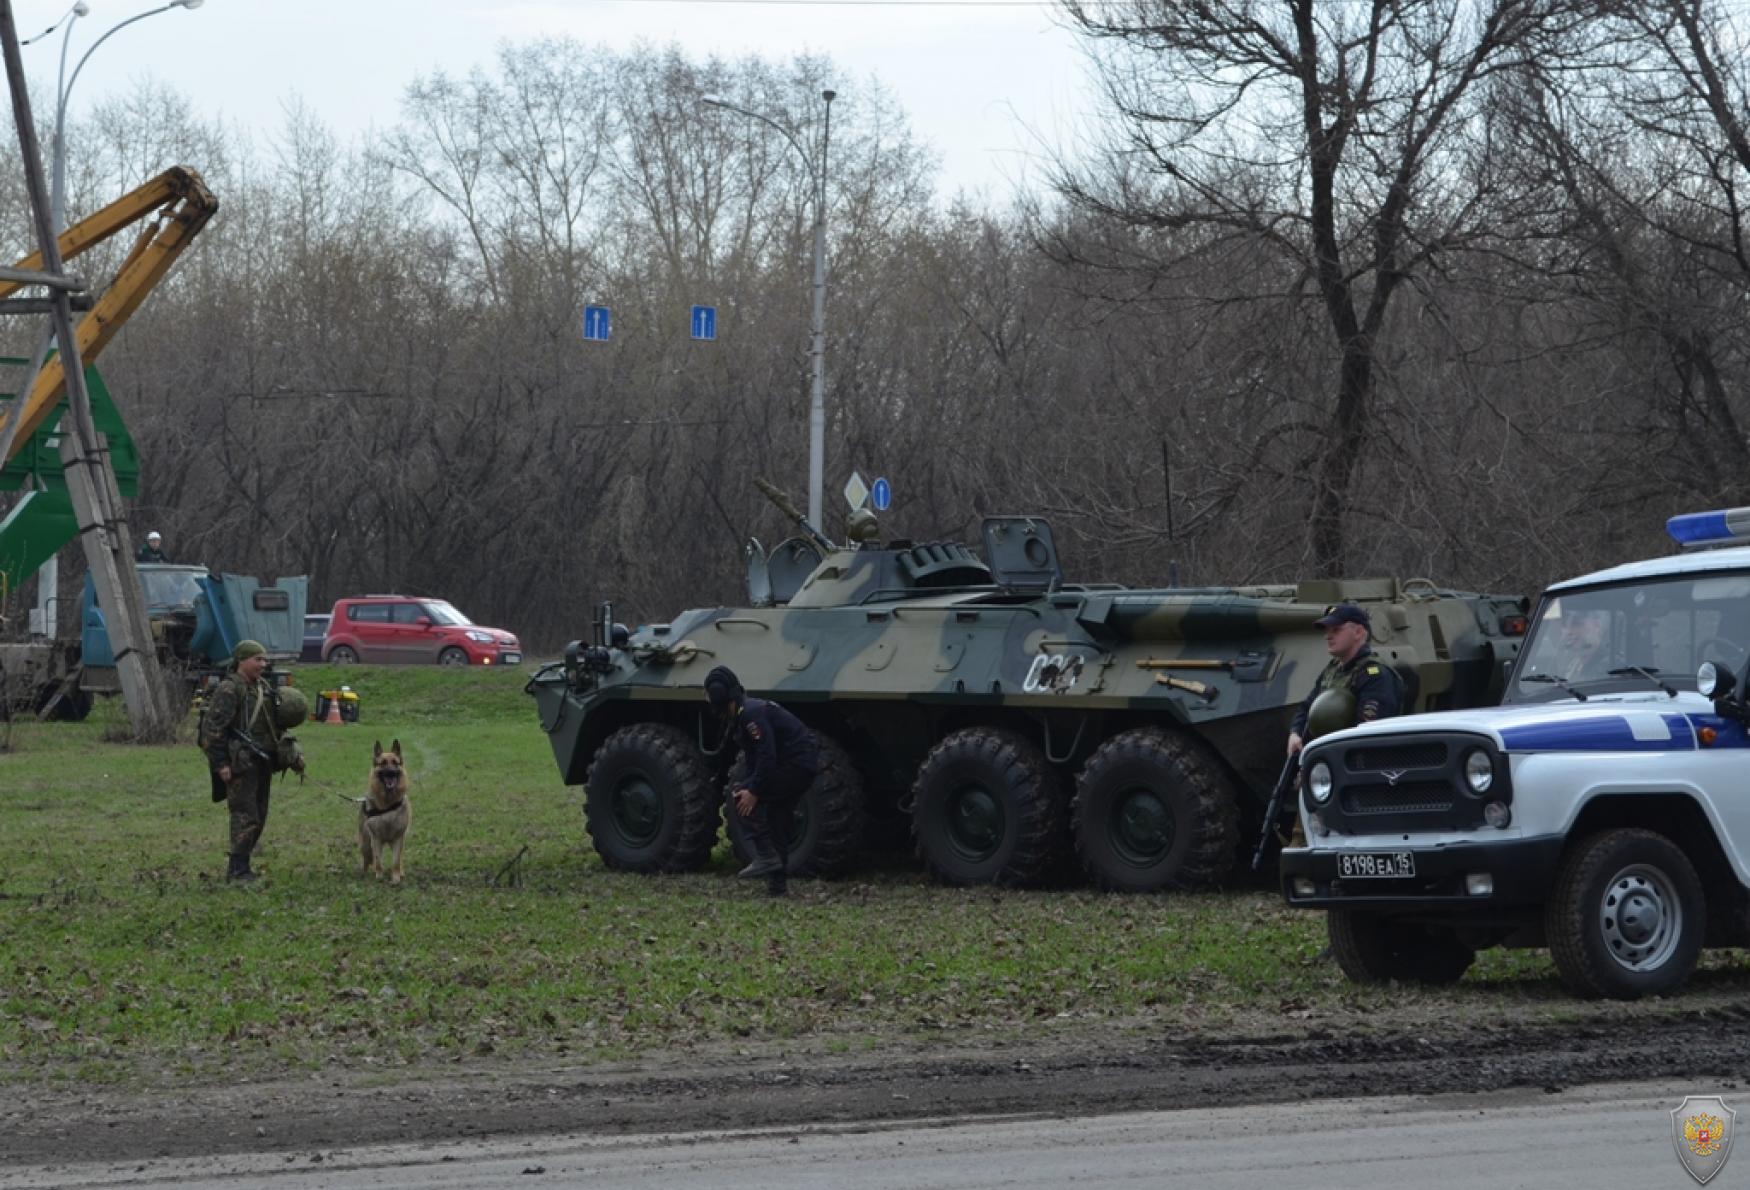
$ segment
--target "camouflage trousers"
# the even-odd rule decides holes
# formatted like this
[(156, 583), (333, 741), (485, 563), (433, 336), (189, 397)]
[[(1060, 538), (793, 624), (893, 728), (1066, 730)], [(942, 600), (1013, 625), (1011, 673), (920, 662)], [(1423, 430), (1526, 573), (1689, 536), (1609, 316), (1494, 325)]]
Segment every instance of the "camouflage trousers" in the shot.
[(272, 771), (264, 764), (250, 758), (233, 767), (233, 780), (226, 788), (226, 799), (229, 811), (230, 829), (229, 835), (231, 855), (249, 855), (259, 840), (267, 819)]

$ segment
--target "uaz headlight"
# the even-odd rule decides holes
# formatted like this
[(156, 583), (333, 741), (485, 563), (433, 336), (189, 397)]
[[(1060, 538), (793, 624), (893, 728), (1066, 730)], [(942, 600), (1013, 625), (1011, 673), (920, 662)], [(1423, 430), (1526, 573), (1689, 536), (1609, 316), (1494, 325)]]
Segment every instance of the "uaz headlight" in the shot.
[(1307, 786), (1308, 793), (1314, 802), (1322, 805), (1328, 801), (1332, 792), (1332, 775), (1328, 764), (1322, 761), (1314, 764), (1308, 773)]
[(1492, 785), (1494, 777), (1494, 766), (1491, 757), (1483, 750), (1472, 750), (1466, 756), (1464, 766), (1464, 774), (1467, 785), (1475, 794), (1485, 794)]

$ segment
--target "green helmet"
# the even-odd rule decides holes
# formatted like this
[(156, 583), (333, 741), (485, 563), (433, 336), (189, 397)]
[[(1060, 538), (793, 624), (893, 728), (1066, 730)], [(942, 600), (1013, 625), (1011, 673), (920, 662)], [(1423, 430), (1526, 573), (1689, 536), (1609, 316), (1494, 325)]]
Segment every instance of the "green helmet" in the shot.
[(1347, 688), (1332, 688), (1324, 691), (1315, 698), (1309, 710), (1305, 726), (1305, 738), (1309, 741), (1331, 732), (1355, 726), (1357, 705), (1354, 693)]
[(309, 703), (303, 692), (295, 687), (287, 686), (278, 691), (276, 722), (280, 729), (289, 730), (303, 724), (309, 716)]

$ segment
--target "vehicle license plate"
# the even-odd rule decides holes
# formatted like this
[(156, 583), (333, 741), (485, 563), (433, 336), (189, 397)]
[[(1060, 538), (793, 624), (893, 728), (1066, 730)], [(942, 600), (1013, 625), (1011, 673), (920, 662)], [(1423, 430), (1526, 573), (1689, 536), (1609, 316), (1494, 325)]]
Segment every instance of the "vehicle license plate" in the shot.
[(1415, 876), (1414, 853), (1406, 851), (1396, 852), (1345, 853), (1339, 855), (1339, 875), (1344, 878), (1402, 878)]
[(520, 664), (522, 657), (521, 653), (513, 652), (508, 652), (501, 655), (501, 662), (504, 664)]

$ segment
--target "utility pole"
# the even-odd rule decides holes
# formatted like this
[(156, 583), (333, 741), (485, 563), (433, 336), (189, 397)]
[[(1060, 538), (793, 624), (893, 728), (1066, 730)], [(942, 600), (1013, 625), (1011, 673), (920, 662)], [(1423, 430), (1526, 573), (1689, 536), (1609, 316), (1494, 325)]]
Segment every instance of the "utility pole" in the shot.
[(64, 269), (45, 180), (11, 0), (0, 0), (0, 37), (35, 230), (40, 247), (51, 319), (63, 366), (72, 432), (63, 434), (60, 448), (66, 480), (80, 528), (80, 538), (115, 652), (119, 680), (137, 740), (164, 740), (174, 728), (166, 686), (158, 661), (135, 568), (132, 545), (105, 439), (95, 429), (71, 312), (70, 295), (62, 280)]

